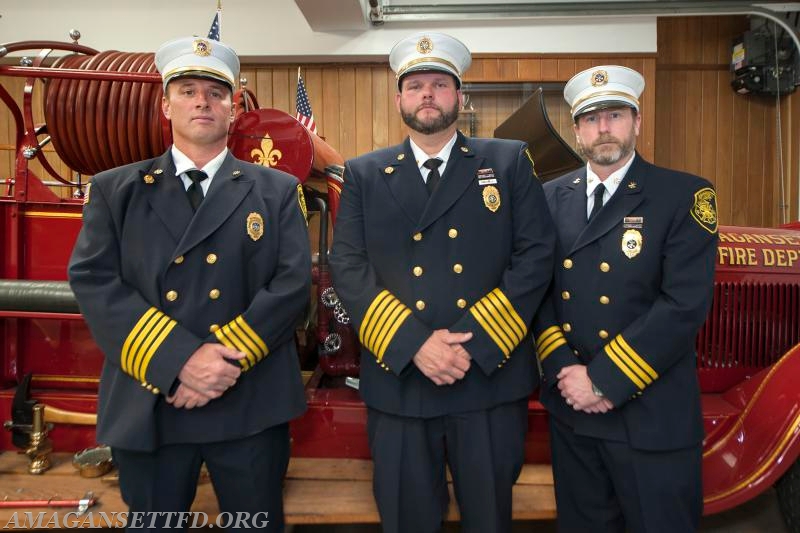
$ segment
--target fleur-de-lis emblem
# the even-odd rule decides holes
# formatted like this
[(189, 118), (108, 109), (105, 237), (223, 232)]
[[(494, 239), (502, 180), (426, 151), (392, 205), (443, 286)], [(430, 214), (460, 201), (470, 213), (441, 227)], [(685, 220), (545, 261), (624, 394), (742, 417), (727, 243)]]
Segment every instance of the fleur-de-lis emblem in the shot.
[(256, 148), (251, 151), (251, 157), (254, 163), (262, 166), (273, 167), (277, 165), (282, 156), (282, 152), (277, 149), (273, 149), (274, 144), (272, 139), (266, 134), (262, 139), (260, 149)]

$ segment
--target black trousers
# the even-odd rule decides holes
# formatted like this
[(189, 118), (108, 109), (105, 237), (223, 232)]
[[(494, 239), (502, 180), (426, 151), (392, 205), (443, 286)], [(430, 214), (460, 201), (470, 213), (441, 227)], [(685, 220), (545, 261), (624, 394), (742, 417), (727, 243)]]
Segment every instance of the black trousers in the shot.
[[(289, 424), (281, 424), (249, 437), (236, 440), (211, 443), (166, 445), (153, 452), (140, 452), (113, 448), (113, 458), (118, 468), (122, 498), (129, 507), (129, 513), (147, 513), (141, 522), (141, 527), (134, 527), (129, 519), (129, 531), (159, 531), (176, 528), (176, 517), (156, 513), (188, 512), (195, 496), (201, 464), (206, 464), (222, 513), (230, 513), (224, 517), (227, 531), (237, 531), (259, 526), (263, 531), (282, 532), (284, 527), (282, 484), (289, 462)], [(193, 524), (190, 520), (178, 527), (178, 532)], [(248, 517), (236, 526), (237, 519)]]
[(401, 417), (369, 409), (367, 428), (374, 465), (373, 489), (385, 533), (428, 533), (440, 531), (447, 510), (449, 498), (446, 475), (446, 464), (450, 469), (461, 516), (461, 531), (472, 533), (505, 533), (511, 530), (512, 488), (524, 463), (524, 444), (527, 427), (527, 398), (485, 410), (450, 415), (428, 419)]
[(649, 533), (690, 533), (697, 530), (702, 511), (701, 445), (685, 449), (662, 451), (648, 451), (633, 449), (625, 442), (609, 441), (575, 434), (570, 427), (550, 416), (552, 457), (557, 509), (557, 524), (560, 533), (612, 532)]

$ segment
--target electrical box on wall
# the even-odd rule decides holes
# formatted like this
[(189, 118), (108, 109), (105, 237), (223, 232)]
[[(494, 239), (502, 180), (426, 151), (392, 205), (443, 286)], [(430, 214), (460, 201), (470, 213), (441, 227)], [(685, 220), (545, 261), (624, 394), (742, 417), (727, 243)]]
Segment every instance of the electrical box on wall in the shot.
[(800, 65), (797, 60), (800, 56), (792, 39), (782, 30), (776, 30), (768, 24), (760, 23), (734, 39), (732, 48), (731, 69), (734, 75), (731, 86), (739, 94), (782, 95), (793, 93), (800, 82)]

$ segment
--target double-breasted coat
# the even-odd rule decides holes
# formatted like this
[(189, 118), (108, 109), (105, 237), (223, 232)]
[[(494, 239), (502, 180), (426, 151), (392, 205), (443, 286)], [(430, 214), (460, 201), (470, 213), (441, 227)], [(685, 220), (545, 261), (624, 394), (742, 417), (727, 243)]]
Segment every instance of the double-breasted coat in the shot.
[[(334, 286), (351, 315), (362, 346), (360, 391), (367, 405), (383, 412), (410, 417), (426, 418), (490, 407), (529, 396), (538, 383), (538, 371), (528, 326), (549, 285), (553, 266), (554, 230), (541, 186), (535, 176), (526, 144), (515, 141), (467, 138), (459, 133), (438, 187), (429, 198), (409, 141), (348, 161), (330, 260)], [(464, 345), (474, 360), (464, 379), (449, 386), (437, 386), (417, 369), (412, 358), (434, 330), (445, 328), (454, 332), (473, 332), (473, 338)]]
[[(89, 328), (106, 357), (99, 388), (97, 440), (123, 449), (150, 451), (163, 444), (213, 442), (248, 436), (302, 414), (306, 406), (293, 335), (300, 315), (307, 305), (310, 283), (310, 255), (301, 189), (296, 177), (239, 160), (229, 153), (213, 179), (205, 199), (194, 214), (169, 151), (160, 157), (103, 172), (94, 177), (85, 202), (82, 227), (69, 266), (69, 279)], [(176, 409), (165, 402), (185, 362), (202, 343), (221, 343), (246, 353), (239, 381), (220, 398), (194, 410)]]

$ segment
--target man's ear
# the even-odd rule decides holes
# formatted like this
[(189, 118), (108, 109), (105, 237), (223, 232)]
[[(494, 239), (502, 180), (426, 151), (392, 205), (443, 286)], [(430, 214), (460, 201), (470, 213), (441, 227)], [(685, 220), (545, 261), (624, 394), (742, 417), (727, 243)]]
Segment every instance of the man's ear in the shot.
[(170, 105), (166, 95), (162, 97), (161, 107), (163, 115), (169, 120), (170, 118), (171, 120), (170, 113)]

